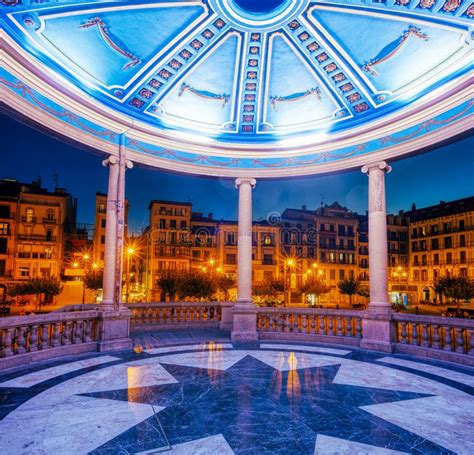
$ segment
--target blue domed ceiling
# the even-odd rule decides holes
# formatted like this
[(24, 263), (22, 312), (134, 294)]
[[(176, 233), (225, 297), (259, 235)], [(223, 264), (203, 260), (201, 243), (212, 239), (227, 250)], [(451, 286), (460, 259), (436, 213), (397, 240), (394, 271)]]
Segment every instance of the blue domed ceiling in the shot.
[[(203, 157), (216, 156), (207, 165), (241, 169), (259, 168), (270, 170), (284, 166), (328, 163), (332, 157), (321, 155), (325, 150), (341, 160), (347, 159), (349, 147), (358, 148), (357, 155), (378, 151), (387, 146), (394, 146), (417, 137), (410, 128), (418, 128), (413, 119), (430, 110), (430, 132), (472, 114), (472, 103), (461, 97), (437, 111), (434, 95), (441, 96), (465, 82), (472, 67), (472, 30), (473, 2), (459, 0), (241, 0), (123, 1), (0, 0), (0, 19), (9, 39), (22, 51), (14, 59), (31, 60), (21, 67), (47, 68), (51, 86), (63, 90), (78, 89), (95, 105), (129, 119), (149, 134), (177, 141), (176, 149), (158, 156), (165, 160), (189, 153), (189, 164), (206, 165)], [(129, 149), (152, 156), (159, 146), (138, 136), (126, 144)], [(14, 80), (21, 81), (20, 72), (9, 71), (10, 78), (3, 74), (4, 86), (11, 91)], [(38, 86), (29, 88), (37, 90), (45, 106), (59, 101)], [(378, 146), (371, 143), (370, 131), (379, 131)], [(91, 118), (80, 121), (93, 130)], [(324, 148), (334, 139), (338, 145)]]

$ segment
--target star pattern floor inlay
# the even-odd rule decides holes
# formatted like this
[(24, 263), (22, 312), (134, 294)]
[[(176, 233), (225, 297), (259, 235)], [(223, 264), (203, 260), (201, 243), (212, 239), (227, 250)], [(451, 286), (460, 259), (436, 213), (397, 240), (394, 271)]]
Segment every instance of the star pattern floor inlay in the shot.
[[(389, 356), (346, 349), (339, 352), (328, 347), (268, 343), (250, 346), (212, 343), (196, 345), (171, 346), (139, 353), (122, 353), (111, 356), (91, 356), (87, 359), (51, 363), (0, 376), (0, 445), (4, 455), (105, 454), (146, 454), (162, 452), (173, 454), (366, 454), (474, 454), (474, 390), (469, 379), (474, 377), (473, 368), (432, 363), (406, 356)], [(450, 371), (449, 378), (435, 374)]]

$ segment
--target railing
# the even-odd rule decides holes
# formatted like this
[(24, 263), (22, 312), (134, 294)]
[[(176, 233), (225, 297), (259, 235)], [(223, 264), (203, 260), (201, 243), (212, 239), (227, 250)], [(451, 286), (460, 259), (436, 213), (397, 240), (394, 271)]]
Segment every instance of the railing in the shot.
[(153, 326), (153, 328), (165, 328), (193, 326), (213, 326), (218, 327), (222, 317), (222, 313), (221, 304), (217, 302), (194, 303), (182, 302), (171, 302), (169, 303), (149, 303), (127, 304), (126, 307), (132, 312), (131, 317), (131, 324), (135, 327), (139, 327)]
[[(460, 355), (474, 356), (474, 320), (455, 318), (451, 318), (402, 314), (394, 314), (393, 319), (395, 326), (395, 351), (423, 355), (457, 361), (461, 359)], [(436, 350), (438, 354), (433, 355)]]
[[(53, 313), (42, 315), (8, 317), (0, 320), (0, 364), (4, 368), (37, 360), (42, 360), (63, 355), (75, 354), (97, 350), (97, 343), (99, 328), (99, 313), (95, 311), (85, 311), (78, 313)], [(15, 361), (17, 356), (23, 358)]]
[(257, 323), (257, 329), (261, 338), (270, 339), (276, 339), (289, 338), (302, 340), (304, 339), (339, 343), (358, 346), (362, 337), (362, 319), (363, 313), (359, 311), (303, 308), (258, 308)]

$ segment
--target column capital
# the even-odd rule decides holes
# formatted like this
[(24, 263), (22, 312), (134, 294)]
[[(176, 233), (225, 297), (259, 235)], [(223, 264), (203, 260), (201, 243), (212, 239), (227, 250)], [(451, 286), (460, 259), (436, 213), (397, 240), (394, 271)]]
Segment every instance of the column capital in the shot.
[(111, 165), (114, 165), (119, 164), (119, 158), (113, 155), (110, 155), (109, 157), (102, 161), (102, 165), (105, 167), (107, 167)]
[(393, 168), (384, 161), (378, 161), (380, 162), (376, 162), (368, 164), (363, 166), (361, 170), (362, 173), (368, 174), (373, 170), (375, 169), (385, 171), (386, 173), (390, 173), (392, 169)]
[(243, 177), (241, 178), (237, 178), (235, 181), (235, 187), (238, 188), (243, 184), (250, 184), (252, 188), (253, 189), (256, 185), (257, 182), (256, 179), (252, 178), (247, 178)]
[(133, 162), (129, 160), (125, 160), (125, 168), (128, 169), (132, 169), (134, 167)]

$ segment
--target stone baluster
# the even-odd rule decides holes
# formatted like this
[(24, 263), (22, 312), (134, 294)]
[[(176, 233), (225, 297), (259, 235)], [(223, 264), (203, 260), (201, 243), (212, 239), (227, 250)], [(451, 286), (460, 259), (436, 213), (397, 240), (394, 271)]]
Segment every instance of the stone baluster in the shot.
[(84, 334), (84, 340), (85, 342), (89, 342), (92, 341), (92, 329), (93, 321), (91, 320), (87, 320), (85, 321)]
[(283, 318), (284, 326), (283, 332), (290, 332), (291, 330), (291, 314), (285, 314)]
[(63, 345), (70, 345), (71, 343), (71, 322), (68, 321), (63, 323), (62, 342)]
[(60, 324), (61, 323), (57, 322), (53, 324), (52, 335), (51, 347), (57, 347), (61, 345), (60, 334)]
[(411, 344), (416, 345), (418, 345), (418, 324), (416, 323), (412, 323), (411, 325), (412, 329), (411, 334)]
[(50, 329), (51, 325), (48, 323), (41, 325), (41, 334), (40, 345), (40, 349), (44, 350), (49, 348), (50, 344)]
[(14, 328), (4, 328), (3, 331), (2, 339), (2, 343), (0, 351), (0, 357), (9, 357), (13, 355), (14, 355), (14, 353), (12, 349), (12, 344)]
[(440, 343), (439, 326), (437, 325), (433, 325), (432, 328), (433, 332), (432, 339), (432, 348), (436, 349), (440, 349)]
[(463, 329), (461, 328), (455, 328), (456, 345), (455, 352), (460, 353), (464, 353), (464, 346)]
[(406, 328), (407, 324), (405, 321), (401, 321), (400, 324), (401, 326), (400, 341), (401, 344), (407, 344), (407, 332)]
[(27, 332), (25, 327), (24, 327), (19, 326), (16, 330), (16, 334), (15, 339), (17, 347), (17, 354), (22, 354), (26, 352), (26, 338)]
[(30, 352), (34, 352), (38, 350), (38, 325), (34, 324), (31, 328), (29, 332), (29, 350)]
[(319, 315), (319, 334), (321, 335), (325, 335), (325, 316), (323, 315)]
[(308, 327), (308, 319), (307, 315), (303, 315), (302, 314), (301, 319), (300, 333), (307, 333)]
[(469, 347), (468, 355), (473, 356), (474, 356), (474, 332), (473, 330), (469, 330), (468, 333), (469, 339), (469, 343), (468, 343), (465, 345)]
[(452, 351), (453, 347), (451, 331), (451, 327), (445, 327), (445, 332), (444, 345), (443, 350), (448, 351)]
[(77, 344), (82, 342), (82, 322), (80, 321), (75, 321), (74, 327), (73, 342), (73, 343)]
[(356, 320), (356, 337), (357, 339), (361, 339), (362, 337), (362, 329), (361, 320), (362, 319), (358, 318)]
[(337, 316), (337, 336), (342, 336), (343, 334), (342, 328), (343, 330), (342, 322), (342, 318), (341, 316)]
[(353, 335), (352, 318), (351, 316), (347, 316), (346, 319), (346, 336), (351, 337), (355, 336)]
[(333, 316), (331, 315), (329, 315), (327, 316), (328, 320), (328, 335), (333, 335)]
[(422, 329), (422, 333), (421, 338), (422, 336), (421, 345), (421, 346), (426, 347), (430, 346), (429, 345), (429, 340), (428, 325), (426, 324), (421, 324)]
[(316, 320), (316, 316), (312, 315), (310, 317), (310, 334), (314, 335), (316, 330), (316, 325), (317, 321)]

